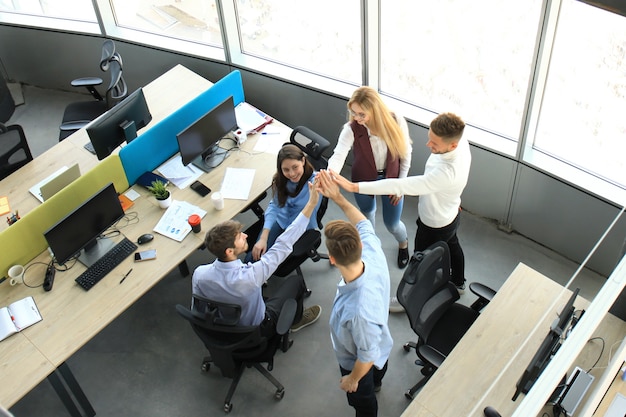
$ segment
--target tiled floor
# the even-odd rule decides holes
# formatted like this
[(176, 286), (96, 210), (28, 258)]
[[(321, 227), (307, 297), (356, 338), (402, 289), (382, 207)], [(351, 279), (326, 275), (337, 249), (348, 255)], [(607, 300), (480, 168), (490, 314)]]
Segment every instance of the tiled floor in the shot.
[[(213, 367), (207, 375), (200, 371), (204, 348), (187, 323), (177, 315), (174, 306), (178, 303), (187, 304), (190, 298), (190, 279), (174, 271), (70, 358), (68, 362), (99, 416), (133, 417), (176, 416), (218, 416), (223, 414), (222, 403), (230, 381), (221, 377), (219, 370)], [(302, 268), (312, 295), (304, 304), (316, 303), (322, 305), (322, 317), (316, 324), (295, 334), (293, 348), (286, 353), (277, 353), (273, 374), (287, 387), (282, 401), (274, 401), (274, 387), (254, 370), (246, 370), (233, 399), (232, 416), (345, 416), (354, 414), (338, 385), (340, 375), (329, 339), (328, 319), (339, 275), (325, 260), (316, 263), (308, 260)], [(465, 251), (468, 281), (481, 281), (497, 289), (520, 261), (561, 283), (566, 283), (578, 266), (548, 249), (518, 235), (500, 231), (492, 221), (463, 211), (459, 236)], [(403, 394), (419, 377), (419, 368), (413, 364), (416, 354), (403, 352), (402, 343), (414, 338), (404, 314), (391, 314), (388, 322), (395, 342), (382, 390), (378, 395), (380, 416), (399, 416), (408, 404)], [(21, 107), (11, 121), (24, 125), (33, 149), (43, 150), (55, 144), (64, 101), (73, 101), (77, 97), (29, 87), (25, 91), (26, 106)], [(44, 381), (10, 409), (18, 417), (68, 415), (48, 382)], [(403, 273), (395, 266), (396, 244), (379, 217), (377, 229), (387, 256), (394, 290)], [(604, 278), (584, 269), (573, 284), (581, 288), (581, 295), (590, 298), (603, 283)], [(417, 198), (407, 198), (403, 215), (411, 241), (415, 231)], [(213, 260), (207, 251), (198, 251), (188, 261), (191, 267)], [(54, 112), (45, 110), (48, 120), (27, 106), (53, 102)], [(330, 204), (326, 219), (344, 217), (337, 207)], [(471, 304), (472, 296), (468, 291), (462, 297), (462, 302)], [(250, 221), (245, 213), (240, 220)]]

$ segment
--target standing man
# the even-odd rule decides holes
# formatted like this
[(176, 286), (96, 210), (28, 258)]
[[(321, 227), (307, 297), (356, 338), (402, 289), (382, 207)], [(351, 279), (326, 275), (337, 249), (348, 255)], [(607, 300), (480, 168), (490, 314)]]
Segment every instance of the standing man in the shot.
[[(461, 195), (467, 183), (471, 164), (470, 144), (462, 137), (465, 125), (460, 117), (452, 113), (442, 113), (431, 122), (426, 146), (432, 151), (425, 165), (424, 174), (398, 179), (386, 179), (377, 181), (353, 183), (333, 172), (337, 182), (348, 191), (366, 194), (383, 195), (393, 194), (419, 196), (417, 228), (414, 251), (421, 251), (438, 241), (445, 241), (450, 247), (452, 279), (460, 293), (465, 289), (465, 270), (464, 254), (457, 237), (457, 232), (460, 221), (460, 211)], [(402, 312), (402, 307), (393, 298), (390, 307), (392, 312)]]
[(276, 324), (284, 303), (287, 299), (294, 298), (297, 303), (296, 315), (290, 331), (295, 332), (317, 321), (321, 312), (321, 307), (316, 305), (303, 310), (303, 300), (306, 288), (303, 278), (296, 275), (287, 278), (269, 299), (263, 300), (262, 286), (292, 251), (293, 245), (306, 229), (319, 199), (319, 193), (314, 190), (312, 184), (308, 182), (309, 192), (308, 201), (302, 211), (280, 236), (271, 248), (261, 256), (257, 263), (243, 263), (238, 257), (246, 252), (248, 247), (246, 234), (242, 232), (242, 226), (239, 222), (231, 220), (218, 224), (208, 231), (205, 237), (205, 246), (218, 258), (211, 264), (197, 266), (192, 277), (192, 294), (221, 302), (238, 304), (242, 307), (239, 324), (243, 326), (253, 326), (262, 325), (262, 332), (269, 337), (275, 334)]
[(361, 212), (342, 195), (338, 186), (333, 181), (328, 171), (321, 171), (318, 175), (318, 189), (337, 204), (343, 210), (349, 221), (334, 220), (326, 224), (324, 230), (330, 263), (337, 267), (341, 275), (330, 318), (331, 340), (341, 371), (340, 388), (347, 393), (348, 402), (356, 411), (356, 417), (377, 417), (378, 406), (375, 392), (380, 390), (393, 342), (388, 326), (388, 315), (390, 287), (390, 279), (386, 259), (372, 225)]

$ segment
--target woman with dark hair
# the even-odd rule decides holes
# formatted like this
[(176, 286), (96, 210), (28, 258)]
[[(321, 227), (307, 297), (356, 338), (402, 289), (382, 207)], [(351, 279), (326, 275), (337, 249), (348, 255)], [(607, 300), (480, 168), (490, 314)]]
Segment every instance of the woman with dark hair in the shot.
[[(278, 153), (277, 162), (277, 171), (273, 177), (272, 186), (273, 196), (265, 212), (263, 229), (249, 255), (248, 260), (257, 261), (274, 243), (276, 239), (293, 221), (302, 210), (309, 198), (308, 181), (313, 182), (316, 174), (313, 167), (302, 150), (293, 144), (285, 144)], [(319, 206), (319, 201), (310, 219), (307, 229), (312, 229), (316, 227), (317, 223), (316, 219)]]

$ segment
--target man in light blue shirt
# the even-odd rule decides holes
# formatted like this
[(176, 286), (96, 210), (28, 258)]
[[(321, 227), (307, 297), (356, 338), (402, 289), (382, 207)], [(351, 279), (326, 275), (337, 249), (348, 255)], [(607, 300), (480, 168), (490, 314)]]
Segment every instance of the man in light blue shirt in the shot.
[(319, 193), (313, 190), (313, 185), (309, 183), (309, 199), (302, 211), (268, 251), (262, 255), (259, 261), (254, 263), (243, 263), (238, 257), (246, 252), (248, 247), (246, 234), (242, 232), (242, 226), (239, 222), (231, 220), (218, 224), (208, 231), (205, 238), (205, 246), (218, 258), (213, 263), (197, 267), (192, 276), (192, 293), (219, 302), (238, 304), (242, 307), (239, 325), (250, 326), (262, 325), (263, 334), (270, 336), (275, 333), (275, 327), (283, 305), (286, 300), (291, 298), (296, 300), (297, 304), (296, 316), (291, 331), (297, 331), (317, 321), (321, 312), (321, 306), (313, 306), (303, 310), (303, 300), (306, 288), (303, 278), (296, 275), (287, 278), (269, 299), (263, 300), (262, 287), (278, 267), (292, 251), (293, 245), (306, 229), (312, 214), (319, 200)]
[(337, 267), (341, 275), (330, 318), (331, 339), (340, 368), (341, 373), (340, 388), (347, 393), (348, 403), (355, 408), (357, 417), (377, 417), (378, 406), (375, 394), (380, 389), (393, 343), (388, 326), (388, 315), (390, 288), (390, 279), (386, 259), (372, 225), (360, 211), (341, 194), (338, 186), (332, 179), (328, 171), (321, 171), (318, 177), (318, 189), (337, 204), (343, 210), (349, 221), (334, 220), (325, 225), (325, 236), (330, 262)]

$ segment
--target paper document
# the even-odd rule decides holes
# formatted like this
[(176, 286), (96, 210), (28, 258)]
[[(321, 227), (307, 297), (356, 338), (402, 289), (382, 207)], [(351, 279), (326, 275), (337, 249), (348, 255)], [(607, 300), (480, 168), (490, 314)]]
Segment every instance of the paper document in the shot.
[(274, 120), (272, 118), (244, 101), (235, 107), (236, 118), (238, 127), (247, 133), (255, 132)]
[(238, 168), (228, 167), (226, 170), (220, 191), (224, 199), (234, 199), (247, 200), (253, 183), (255, 173), (255, 169)]
[(180, 189), (183, 189), (199, 178), (203, 173), (203, 171), (191, 164), (184, 166), (180, 154), (178, 153), (158, 167), (157, 171)]
[(167, 209), (153, 230), (158, 233), (177, 241), (182, 241), (191, 230), (191, 227), (188, 222), (188, 219), (191, 214), (197, 214), (202, 218), (206, 215), (206, 211), (185, 201), (173, 200), (171, 205)]

